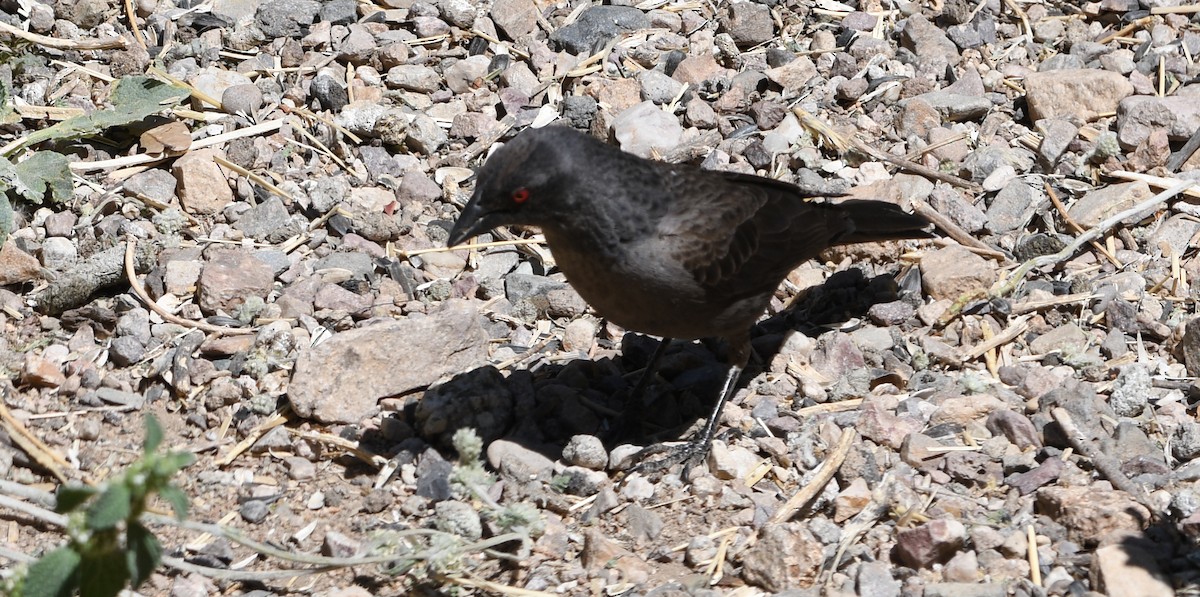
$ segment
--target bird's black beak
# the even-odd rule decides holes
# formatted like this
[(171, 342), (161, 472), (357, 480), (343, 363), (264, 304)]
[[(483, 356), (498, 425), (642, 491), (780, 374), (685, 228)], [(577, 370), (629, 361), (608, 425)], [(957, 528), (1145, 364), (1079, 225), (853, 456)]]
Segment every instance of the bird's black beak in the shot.
[(463, 244), (466, 240), (494, 227), (489, 214), (479, 207), (478, 202), (473, 199), (463, 209), (460, 216), (451, 230), (447, 242), (447, 246), (451, 247)]

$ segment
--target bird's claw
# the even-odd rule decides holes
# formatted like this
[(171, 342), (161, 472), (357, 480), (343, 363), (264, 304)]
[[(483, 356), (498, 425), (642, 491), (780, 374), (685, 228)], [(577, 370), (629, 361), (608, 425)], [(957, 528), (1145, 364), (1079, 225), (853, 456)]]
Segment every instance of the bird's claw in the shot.
[(689, 471), (702, 463), (709, 450), (708, 442), (694, 440), (679, 444), (655, 444), (647, 447), (632, 455), (629, 460), (635, 464), (625, 472), (627, 476), (636, 472), (645, 475), (651, 475), (661, 473), (679, 464), (683, 464), (683, 477), (686, 481)]

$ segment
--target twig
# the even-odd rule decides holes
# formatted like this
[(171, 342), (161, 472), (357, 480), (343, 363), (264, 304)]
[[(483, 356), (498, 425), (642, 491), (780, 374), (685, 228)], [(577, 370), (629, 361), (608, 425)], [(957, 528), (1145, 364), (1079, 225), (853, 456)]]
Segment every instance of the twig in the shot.
[(975, 359), (993, 349), (1002, 346), (1016, 338), (1028, 328), (1028, 321), (1031, 315), (1023, 315), (1012, 320), (1008, 327), (1002, 332), (968, 350), (963, 351), (960, 356), (962, 361), (969, 361)]
[(0, 21), (0, 30), (14, 36), (48, 48), (67, 50), (89, 50), (128, 49), (128, 41), (122, 37), (112, 37), (88, 40), (68, 40), (50, 37), (22, 30), (7, 23)]
[(1026, 529), (1027, 533), (1027, 554), (1029, 564), (1031, 569), (1030, 574), (1030, 579), (1033, 585), (1040, 587), (1042, 584), (1042, 580), (1040, 568), (1040, 559), (1037, 548), (1036, 535), (1032, 525), (1027, 525)]
[(270, 192), (288, 201), (293, 201), (292, 196), (261, 176), (242, 167), (219, 156), (213, 156), (214, 160), (217, 164), (245, 177)]
[(1100, 237), (1125, 220), (1142, 217), (1146, 212), (1156, 208), (1165, 202), (1195, 185), (1194, 181), (1178, 181), (1174, 186), (1130, 208), (1108, 218), (1079, 236), (1060, 252), (1051, 255), (1043, 256), (1031, 260), (1035, 267), (1042, 267), (1060, 262), (1070, 258), (1077, 252), (1082, 245)]
[[(176, 157), (157, 154), (138, 154), (109, 160), (72, 162), (68, 165), (72, 171), (85, 172), (100, 170), (110, 170), (123, 167), (154, 163)], [(284, 123), (282, 120), (272, 120), (266, 122), (206, 138), (193, 142), (191, 149), (195, 150), (220, 144), (238, 138), (274, 132), (280, 129)]]
[(223, 456), (214, 462), (220, 467), (228, 466), (242, 453), (246, 451), (268, 431), (287, 422), (287, 417), (281, 412), (276, 412), (270, 417), (262, 422), (248, 433), (246, 437)]
[(858, 139), (853, 139), (854, 148), (877, 160), (887, 162), (907, 171), (963, 188), (973, 193), (982, 193), (982, 187), (975, 183), (916, 163), (901, 157), (890, 155), (873, 147)]
[(1064, 407), (1056, 407), (1051, 410), (1052, 419), (1058, 423), (1072, 448), (1081, 455), (1089, 459), (1097, 471), (1110, 481), (1114, 487), (1129, 494), (1155, 517), (1161, 516), (1145, 493), (1142, 487), (1131, 480), (1120, 470), (1120, 463), (1113, 457), (1093, 446), (1093, 444), (1074, 423), (1070, 414)]
[(1088, 301), (1099, 296), (1091, 293), (1078, 293), (1066, 295), (1056, 296), (1045, 300), (1037, 301), (1028, 301), (1011, 306), (1011, 313), (1015, 315), (1020, 315), (1053, 307), (1074, 303)]
[(551, 593), (515, 587), (481, 579), (440, 574), (435, 574), (432, 578), (445, 583), (480, 589), (496, 594), (523, 597), (557, 597), (557, 593)]
[(959, 246), (971, 252), (1003, 263), (1008, 260), (1008, 255), (1001, 251), (989, 248), (980, 247), (973, 244), (963, 244), (953, 239), (939, 238), (935, 238), (931, 241), (937, 245), (942, 247), (951, 246)]
[(835, 449), (828, 457), (812, 480), (783, 504), (770, 519), (770, 523), (780, 523), (785, 522), (789, 519), (802, 507), (823, 490), (841, 465), (848, 453), (856, 434), (854, 428), (846, 428), (843, 432)]
[(1178, 151), (1171, 153), (1171, 157), (1166, 160), (1166, 170), (1174, 172), (1179, 170), (1182, 166), (1200, 147), (1200, 128), (1196, 128), (1194, 133), (1188, 139)]
[[(1111, 171), (1106, 173), (1106, 176), (1127, 180), (1144, 182), (1153, 187), (1163, 189), (1169, 188), (1176, 183), (1180, 179), (1156, 176), (1143, 173), (1123, 171)], [(1189, 188), (1182, 193), (1189, 197), (1200, 199), (1200, 189), (1193, 188)]]
[(205, 322), (186, 319), (175, 315), (166, 310), (151, 299), (137, 279), (134, 264), (134, 256), (136, 248), (136, 240), (131, 234), (127, 239), (124, 259), (126, 275), (131, 289), (138, 298), (150, 309), (168, 321), (185, 327), (198, 329), (209, 333), (231, 335), (253, 334), (258, 332), (256, 328), (233, 328), (215, 325)]
[(465, 244), (443, 247), (436, 247), (406, 251), (399, 251), (398, 256), (407, 259), (411, 257), (423, 254), (462, 250), (487, 248), (505, 246), (519, 246), (544, 243), (544, 237), (539, 236), (528, 239), (518, 239)]
[(913, 199), (911, 202), (915, 213), (927, 219), (961, 245), (978, 249), (986, 256), (994, 256), (998, 252), (972, 236), (952, 221), (920, 199)]
[(47, 446), (35, 435), (31, 432), (17, 419), (9, 411), (3, 400), (0, 400), (0, 426), (19, 447), (31, 458), (41, 466), (45, 468), (63, 484), (69, 480), (63, 470), (72, 467), (65, 459)]
[[(1084, 229), (1070, 216), (1067, 210), (1049, 183), (1050, 182), (1043, 180), (1045, 190), (1052, 203), (1059, 212), (1064, 222), (1078, 234), (1084, 233)], [(1102, 245), (1095, 241), (1090, 242), (1093, 247), (1107, 258), (1119, 269), (1124, 265), (1110, 252)]]
[(132, 0), (124, 0), (123, 4), (125, 9), (126, 15), (129, 21), (130, 29), (133, 33), (138, 44), (144, 49), (149, 48), (146, 40), (138, 26), (136, 14)]

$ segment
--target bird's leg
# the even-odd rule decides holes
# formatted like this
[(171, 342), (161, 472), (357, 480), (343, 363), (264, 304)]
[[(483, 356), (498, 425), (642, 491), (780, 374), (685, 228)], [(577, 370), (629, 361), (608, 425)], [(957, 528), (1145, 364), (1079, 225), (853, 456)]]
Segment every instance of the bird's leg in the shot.
[(669, 337), (663, 337), (644, 369), (632, 391), (625, 397), (622, 416), (617, 428), (612, 431), (612, 437), (638, 439), (642, 436), (642, 423), (644, 419), (644, 393), (655, 376), (659, 365), (671, 340)]
[[(731, 363), (715, 405), (702, 429), (683, 445), (670, 446), (659, 444), (649, 446), (634, 455), (631, 459), (637, 463), (629, 472), (655, 473), (664, 470), (679, 463), (684, 463), (684, 475), (686, 480), (687, 471), (707, 455), (718, 423), (725, 404), (735, 392), (740, 375), (748, 361), (750, 349), (749, 339), (732, 345)], [(647, 460), (648, 457), (665, 453), (665, 456), (656, 460)]]
[(671, 340), (669, 337), (663, 337), (644, 369), (637, 383), (632, 391), (627, 397), (625, 406), (627, 410), (631, 407), (635, 407), (642, 406), (641, 402), (645, 391), (656, 374), (659, 365)]

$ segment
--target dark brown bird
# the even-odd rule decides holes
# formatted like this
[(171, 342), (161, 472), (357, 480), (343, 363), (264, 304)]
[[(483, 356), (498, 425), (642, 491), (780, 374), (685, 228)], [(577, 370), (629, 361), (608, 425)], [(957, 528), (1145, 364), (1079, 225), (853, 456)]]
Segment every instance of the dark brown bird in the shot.
[(791, 270), (833, 245), (929, 236), (927, 220), (882, 201), (855, 200), (838, 203), (808, 201), (799, 187), (769, 178), (653, 161), (634, 156), (566, 126), (525, 130), (495, 152), (478, 172), (474, 193), (450, 233), (448, 243), (453, 246), (499, 225), (540, 226), (557, 264), (573, 287), (600, 315), (628, 330), (664, 337), (632, 396), (639, 397), (669, 339), (725, 338), (731, 348), (730, 367), (716, 405), (702, 431), (671, 462), (706, 454), (719, 415), (749, 357), (751, 328), (763, 314), (776, 288)]

